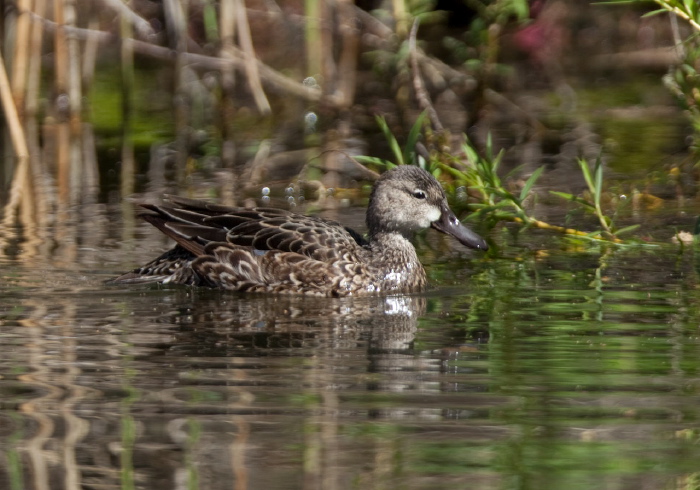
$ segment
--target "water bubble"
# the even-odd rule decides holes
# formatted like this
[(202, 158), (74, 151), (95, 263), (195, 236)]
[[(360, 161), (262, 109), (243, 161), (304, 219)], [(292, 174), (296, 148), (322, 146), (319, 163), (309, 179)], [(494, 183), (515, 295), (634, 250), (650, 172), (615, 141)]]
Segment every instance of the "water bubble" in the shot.
[(335, 191), (335, 189), (333, 188), (328, 188), (327, 190), (326, 188), (326, 193), (329, 197), (334, 195)]
[(261, 190), (262, 196), (269, 196), (270, 192), (270, 188), (268, 187), (263, 187)]
[(305, 123), (306, 128), (307, 132), (315, 132), (316, 130), (316, 125), (318, 120), (318, 116), (313, 112), (307, 112), (304, 117)]
[(70, 106), (70, 99), (68, 95), (66, 94), (60, 94), (56, 99), (56, 107), (59, 112), (66, 112), (69, 110)]
[(287, 201), (290, 205), (295, 203), (295, 198), (292, 196), (288, 196), (287, 199)]
[(620, 194), (620, 199), (622, 200), (626, 200), (627, 198), (627, 196), (623, 194), (621, 196)]
[(270, 197), (266, 195), (262, 197), (262, 201), (266, 203), (268, 203), (270, 201)]
[(302, 82), (303, 85), (310, 88), (319, 88), (319, 85), (314, 77), (306, 77)]
[(461, 186), (456, 189), (456, 197), (459, 201), (463, 201), (467, 199), (467, 192), (465, 186)]
[(294, 193), (294, 188), (291, 186), (290, 186), (285, 189), (286, 196), (292, 196)]

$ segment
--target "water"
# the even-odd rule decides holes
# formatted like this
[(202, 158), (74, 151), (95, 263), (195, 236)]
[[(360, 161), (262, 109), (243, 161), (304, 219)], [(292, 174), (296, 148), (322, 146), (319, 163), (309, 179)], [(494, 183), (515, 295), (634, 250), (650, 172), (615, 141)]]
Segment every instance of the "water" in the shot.
[(444, 488), (594, 489), (695, 488), (700, 477), (700, 403), (699, 262), (693, 249), (671, 246), (605, 249), (576, 244), (530, 230), (524, 241), (496, 235), (501, 250), (494, 257), (462, 251), (431, 233), (421, 247), (433, 288), (423, 295), (337, 299), (249, 296), (205, 289), (105, 286), (103, 280), (159, 253), (168, 243), (146, 225), (134, 224), (132, 237), (119, 237), (126, 225), (115, 210), (96, 210), (92, 228), (74, 240), (51, 241), (43, 249), (18, 239), (0, 265), (0, 489), (134, 488), (263, 489)]

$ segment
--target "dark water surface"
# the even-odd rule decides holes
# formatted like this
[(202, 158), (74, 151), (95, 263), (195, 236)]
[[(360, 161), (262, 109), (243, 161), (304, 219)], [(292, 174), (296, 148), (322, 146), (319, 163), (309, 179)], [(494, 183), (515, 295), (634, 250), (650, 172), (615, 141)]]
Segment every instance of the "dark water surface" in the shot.
[(461, 251), (431, 234), (421, 248), (434, 287), (424, 295), (338, 299), (250, 296), (202, 289), (104, 286), (103, 280), (157, 254), (167, 242), (138, 222), (131, 240), (112, 236), (127, 225), (101, 217), (76, 245), (53, 241), (43, 255), (20, 239), (0, 266), (0, 489), (115, 488), (170, 489), (524, 488), (539, 489), (691, 488), (700, 478), (700, 321), (697, 254), (673, 245), (604, 250), (589, 245), (562, 249), (562, 240), (530, 233), (534, 243), (505, 244), (495, 258)]

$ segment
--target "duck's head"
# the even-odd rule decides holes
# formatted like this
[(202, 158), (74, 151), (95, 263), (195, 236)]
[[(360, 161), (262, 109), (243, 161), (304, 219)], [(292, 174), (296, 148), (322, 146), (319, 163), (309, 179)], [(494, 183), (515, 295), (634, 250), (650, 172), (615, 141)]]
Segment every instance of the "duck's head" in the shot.
[(465, 246), (476, 249), (487, 250), (488, 246), (484, 239), (462, 224), (449, 207), (444, 191), (436, 179), (426, 171), (416, 166), (402, 165), (386, 172), (377, 180), (373, 188), (367, 213), (367, 224), (371, 238), (382, 232), (397, 232), (409, 238), (417, 231), (431, 227), (454, 237)]

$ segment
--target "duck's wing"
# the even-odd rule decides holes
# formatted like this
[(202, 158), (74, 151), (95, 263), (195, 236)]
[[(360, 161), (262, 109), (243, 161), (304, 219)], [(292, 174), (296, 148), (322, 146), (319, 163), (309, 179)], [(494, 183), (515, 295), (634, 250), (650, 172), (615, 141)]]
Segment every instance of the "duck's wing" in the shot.
[(203, 255), (206, 244), (214, 242), (224, 242), (261, 251), (274, 250), (295, 253), (319, 260), (328, 260), (340, 254), (353, 253), (367, 244), (357, 232), (345, 228), (337, 222), (317, 217), (301, 215), (284, 210), (271, 208), (233, 208), (177, 197), (171, 197), (167, 205), (143, 205), (150, 211), (141, 216), (196, 256)]
[(322, 261), (348, 254), (353, 255), (367, 243), (360, 234), (334, 221), (317, 217), (301, 215), (284, 210), (271, 208), (234, 208), (178, 197), (169, 197), (170, 204), (158, 205), (146, 204), (142, 206), (148, 210), (142, 217), (178, 243), (182, 247), (196, 256), (204, 255), (206, 246), (213, 242), (224, 242), (261, 251), (274, 250), (298, 254)]

